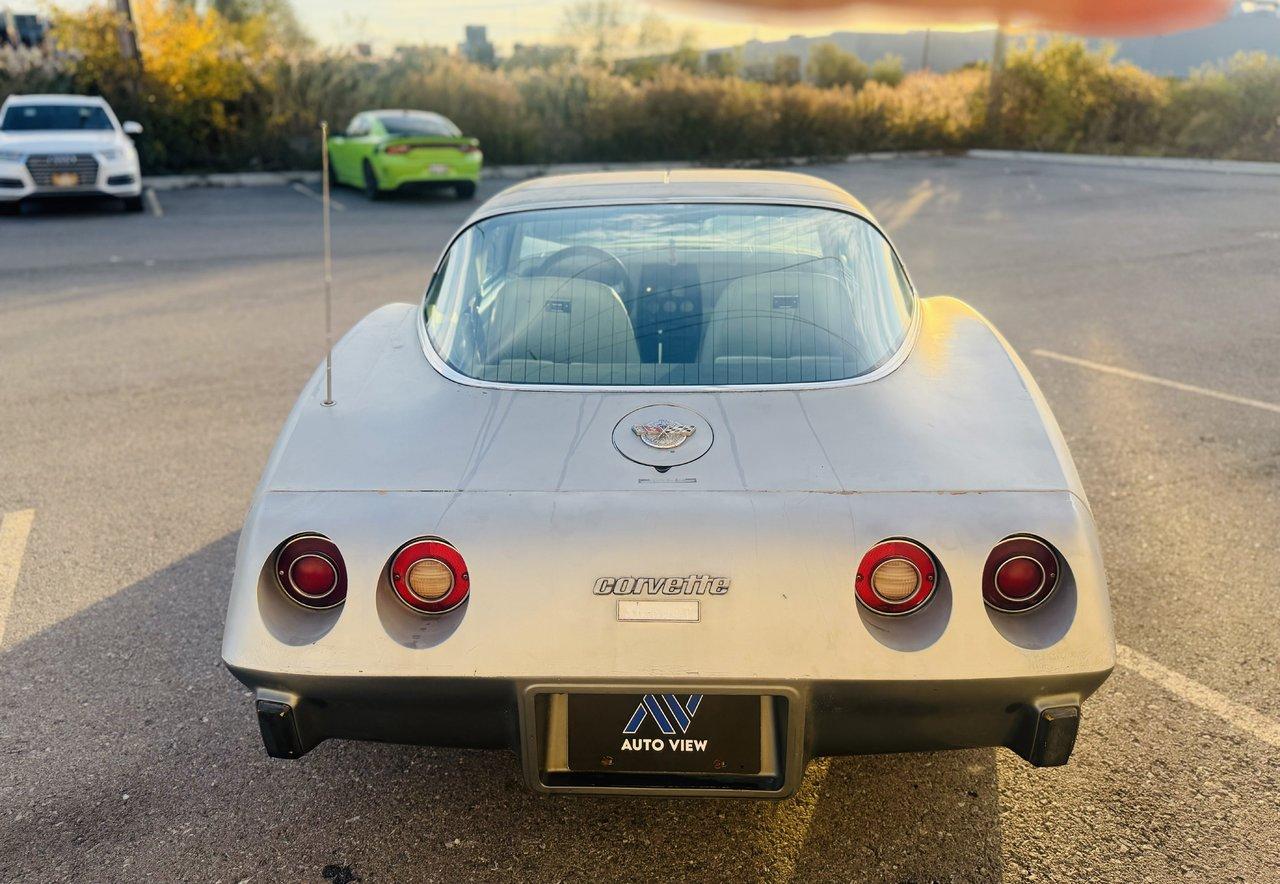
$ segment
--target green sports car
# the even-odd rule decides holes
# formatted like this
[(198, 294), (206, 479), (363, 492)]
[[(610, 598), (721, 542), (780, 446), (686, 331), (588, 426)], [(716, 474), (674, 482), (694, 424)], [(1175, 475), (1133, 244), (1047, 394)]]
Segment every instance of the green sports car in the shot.
[(360, 187), (370, 199), (377, 199), (385, 193), (403, 188), (452, 187), (459, 199), (469, 199), (474, 196), (484, 158), (477, 139), (464, 136), (455, 124), (439, 114), (412, 110), (376, 110), (359, 113), (352, 120), (343, 134), (330, 136), (329, 144), (331, 184)]

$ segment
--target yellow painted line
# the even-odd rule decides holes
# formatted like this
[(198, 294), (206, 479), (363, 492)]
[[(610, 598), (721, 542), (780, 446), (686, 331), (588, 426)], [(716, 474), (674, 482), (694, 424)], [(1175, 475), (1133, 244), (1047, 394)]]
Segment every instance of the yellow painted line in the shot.
[[(294, 182), (291, 186), (294, 191), (313, 199), (319, 202), (323, 202), (323, 195), (312, 190), (300, 182)], [(330, 196), (330, 202), (333, 209), (337, 211), (345, 211), (345, 206)]]
[(1280, 748), (1280, 722), (1269, 718), (1239, 703), (1212, 689), (1174, 671), (1133, 649), (1123, 645), (1117, 645), (1117, 663), (1148, 679), (1183, 700), (1222, 719), (1237, 728), (1276, 748)]
[(6, 514), (0, 524), (0, 646), (3, 645), (4, 632), (11, 606), (27, 541), (36, 511), (29, 509)]
[(770, 831), (764, 841), (771, 860), (772, 880), (790, 882), (798, 880), (798, 865), (820, 802), (821, 794), (830, 771), (832, 758), (824, 757), (815, 759), (810, 763), (801, 786), (795, 797), (789, 801), (777, 803), (766, 812), (765, 827)]
[(1280, 414), (1280, 404), (1238, 396), (1224, 392), (1171, 380), (1087, 360), (1043, 349), (1032, 349), (1032, 353), (1041, 357), (1147, 383), (1163, 386), (1184, 392), (1191, 393), (1264, 410)]
[(925, 181), (915, 189), (909, 198), (890, 215), (885, 226), (889, 228), (897, 228), (904, 224), (917, 214), (921, 208), (929, 202), (936, 194), (931, 182)]

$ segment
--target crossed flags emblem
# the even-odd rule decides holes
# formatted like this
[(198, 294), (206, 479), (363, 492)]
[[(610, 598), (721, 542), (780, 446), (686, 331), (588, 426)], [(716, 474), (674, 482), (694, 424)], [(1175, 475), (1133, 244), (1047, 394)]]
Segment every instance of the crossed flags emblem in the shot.
[(689, 695), (683, 704), (675, 694), (645, 694), (622, 732), (627, 735), (636, 734), (646, 718), (651, 717), (664, 735), (675, 735), (677, 725), (681, 733), (686, 732), (703, 699), (703, 695)]

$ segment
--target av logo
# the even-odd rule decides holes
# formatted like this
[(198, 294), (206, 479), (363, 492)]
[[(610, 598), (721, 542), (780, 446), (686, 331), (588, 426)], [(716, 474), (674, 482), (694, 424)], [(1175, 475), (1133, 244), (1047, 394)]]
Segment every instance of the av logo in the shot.
[(622, 732), (627, 735), (636, 734), (646, 718), (651, 717), (664, 735), (675, 735), (677, 725), (681, 733), (686, 733), (703, 699), (703, 695), (689, 695), (683, 704), (675, 694), (654, 695), (646, 693)]

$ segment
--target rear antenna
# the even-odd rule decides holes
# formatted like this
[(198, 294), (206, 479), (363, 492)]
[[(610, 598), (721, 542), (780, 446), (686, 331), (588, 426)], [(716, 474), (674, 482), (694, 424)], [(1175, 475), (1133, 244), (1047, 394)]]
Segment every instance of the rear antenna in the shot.
[(332, 326), (332, 266), (330, 218), (331, 210), (328, 135), (328, 125), (326, 121), (321, 121), (320, 125), (322, 140), (322, 194), (324, 270), (325, 327), (326, 341), (325, 376), (325, 397), (322, 406), (329, 407), (334, 405), (332, 390), (332, 353), (333, 349)]

